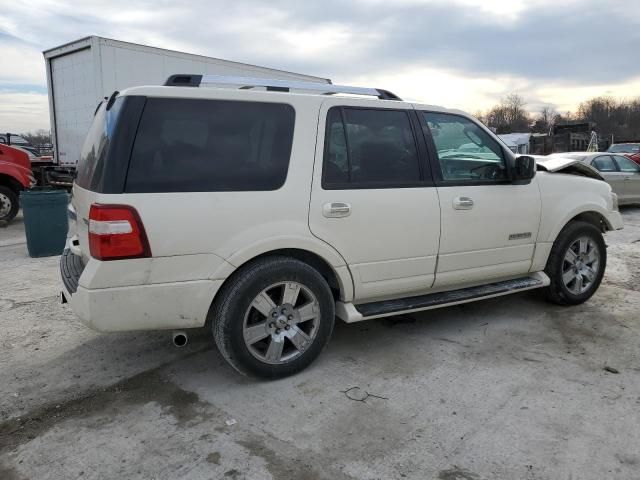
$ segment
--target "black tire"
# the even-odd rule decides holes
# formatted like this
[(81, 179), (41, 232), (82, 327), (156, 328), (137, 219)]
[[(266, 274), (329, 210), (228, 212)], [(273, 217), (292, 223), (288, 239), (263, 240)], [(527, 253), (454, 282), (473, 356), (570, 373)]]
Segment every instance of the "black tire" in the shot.
[[(602, 280), (606, 266), (606, 247), (602, 233), (599, 228), (588, 222), (574, 221), (566, 225), (553, 244), (547, 264), (544, 272), (549, 276), (551, 283), (546, 289), (546, 296), (549, 301), (561, 305), (575, 305), (585, 302), (596, 292)], [(573, 292), (564, 284), (563, 275), (565, 263), (565, 257), (571, 245), (582, 237), (592, 240), (599, 253), (599, 263), (597, 271), (593, 280), (585, 291), (579, 294)]]
[[(258, 260), (242, 268), (231, 277), (221, 289), (212, 307), (212, 328), (215, 341), (224, 358), (237, 370), (242, 374), (271, 379), (285, 377), (298, 372), (307, 367), (321, 352), (326, 346), (333, 330), (335, 319), (335, 305), (332, 293), (325, 279), (314, 268), (303, 262), (289, 257), (277, 256)], [(276, 364), (265, 363), (254, 356), (250, 351), (244, 340), (243, 327), (245, 316), (255, 298), (264, 290), (279, 282), (295, 282), (307, 289), (315, 296), (319, 307), (318, 323), (314, 328), (315, 335), (297, 357), (284, 363)], [(264, 340), (271, 342), (271, 336)]]
[[(9, 208), (8, 213), (4, 214), (0, 213), (0, 222), (1, 221), (9, 222), (16, 216), (19, 210), (19, 200), (18, 193), (14, 190), (9, 187), (4, 185), (0, 185), (0, 202), (7, 201), (9, 202)], [(0, 208), (1, 213), (5, 209)]]

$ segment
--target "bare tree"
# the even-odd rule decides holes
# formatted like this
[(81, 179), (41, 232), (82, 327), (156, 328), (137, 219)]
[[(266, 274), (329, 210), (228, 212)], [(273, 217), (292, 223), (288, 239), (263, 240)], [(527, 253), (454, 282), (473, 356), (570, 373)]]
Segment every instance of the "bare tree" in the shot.
[(30, 143), (35, 146), (47, 145), (51, 143), (51, 135), (49, 131), (41, 129), (34, 132), (30, 132), (19, 134), (24, 138)]
[(544, 106), (536, 118), (532, 127), (532, 131), (535, 133), (549, 133), (551, 129), (556, 123), (560, 115), (553, 108), (549, 106)]
[(501, 103), (487, 112), (485, 119), (485, 123), (489, 126), (495, 128), (497, 133), (525, 132), (529, 131), (531, 122), (525, 107), (526, 103), (520, 95), (513, 93), (502, 99)]

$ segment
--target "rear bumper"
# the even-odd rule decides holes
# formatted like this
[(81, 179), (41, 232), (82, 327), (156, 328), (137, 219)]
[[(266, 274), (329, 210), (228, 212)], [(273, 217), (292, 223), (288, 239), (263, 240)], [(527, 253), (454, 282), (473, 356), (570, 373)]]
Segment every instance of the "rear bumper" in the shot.
[(190, 328), (204, 327), (209, 309), (215, 294), (222, 284), (222, 280), (200, 280), (91, 289), (85, 288), (80, 280), (83, 270), (78, 273), (77, 263), (80, 258), (66, 250), (61, 257), (62, 301), (68, 303), (81, 322), (93, 330), (104, 332)]

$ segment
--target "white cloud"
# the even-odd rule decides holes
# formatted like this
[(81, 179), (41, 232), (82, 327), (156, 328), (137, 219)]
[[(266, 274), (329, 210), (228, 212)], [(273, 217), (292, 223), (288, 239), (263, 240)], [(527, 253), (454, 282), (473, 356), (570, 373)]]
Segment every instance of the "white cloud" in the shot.
[(46, 94), (34, 93), (14, 93), (0, 92), (0, 132), (24, 133), (41, 129), (49, 130), (49, 122), (48, 99)]
[[(640, 39), (640, 9), (629, 9), (625, 0), (610, 0), (604, 10), (596, 0), (398, 0), (367, 0), (307, 2), (296, 0), (246, 0), (231, 2), (219, 0), (192, 0), (186, 4), (165, 0), (124, 0), (98, 1), (32, 0), (16, 6), (14, 1), (0, 0), (0, 56), (3, 66), (0, 72), (0, 118), (4, 120), (16, 105), (8, 102), (8, 91), (25, 92), (32, 85), (45, 87), (44, 62), (40, 51), (92, 34), (128, 41), (332, 78), (337, 83), (348, 83), (387, 88), (404, 97), (470, 111), (485, 110), (513, 91), (523, 95), (533, 110), (548, 102), (562, 110), (574, 108), (579, 102), (595, 95), (635, 96), (640, 92), (640, 64), (633, 62)], [(21, 121), (32, 118), (31, 130), (47, 124), (46, 101), (25, 106), (34, 109), (32, 114), (22, 113)]]

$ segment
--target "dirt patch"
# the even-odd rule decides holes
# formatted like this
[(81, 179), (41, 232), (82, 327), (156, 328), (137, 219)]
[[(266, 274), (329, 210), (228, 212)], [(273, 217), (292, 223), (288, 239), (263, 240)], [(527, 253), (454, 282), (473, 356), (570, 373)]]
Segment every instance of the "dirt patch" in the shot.
[(438, 475), (438, 480), (479, 480), (480, 478), (477, 474), (461, 468), (455, 467), (450, 469), (440, 471)]
[(207, 462), (210, 463), (217, 465), (220, 465), (220, 460), (221, 456), (219, 452), (211, 452), (206, 458)]
[(20, 476), (13, 468), (5, 466), (6, 465), (0, 465), (0, 479), (5, 480), (24, 480), (24, 477)]
[[(195, 393), (182, 390), (161, 373), (167, 365), (161, 366), (126, 379), (109, 387), (88, 392), (66, 401), (46, 404), (18, 418), (12, 418), (0, 424), (0, 453), (8, 450), (12, 450), (42, 435), (57, 424), (73, 418), (84, 418), (99, 414), (107, 414), (112, 411), (115, 418), (120, 410), (135, 405), (141, 405), (151, 402), (159, 404), (168, 415), (172, 415), (177, 422), (178, 427), (184, 427), (195, 421), (202, 421), (217, 416), (212, 410), (209, 404), (201, 401)], [(201, 353), (197, 351), (189, 355)]]
[(337, 470), (333, 471), (328, 467), (326, 459), (322, 464), (312, 464), (308, 452), (303, 456), (279, 440), (273, 439), (274, 445), (280, 452), (289, 450), (290, 455), (285, 456), (278, 454), (272, 449), (266, 445), (264, 439), (256, 437), (248, 439), (240, 440), (237, 443), (247, 449), (251, 455), (262, 458), (265, 462), (266, 469), (270, 472), (274, 479), (289, 478), (299, 480), (320, 480), (324, 479), (347, 480), (353, 478), (342, 473)]

